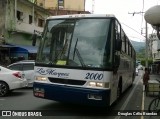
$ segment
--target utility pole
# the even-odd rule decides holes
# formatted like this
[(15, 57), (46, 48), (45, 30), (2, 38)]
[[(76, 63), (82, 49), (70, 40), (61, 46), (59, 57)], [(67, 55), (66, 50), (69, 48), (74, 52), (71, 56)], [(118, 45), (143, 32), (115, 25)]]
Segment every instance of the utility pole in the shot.
[(95, 4), (95, 0), (92, 0), (92, 15), (94, 12)]
[[(148, 37), (148, 32), (147, 21), (145, 24), (145, 30), (146, 28), (145, 34), (146, 43), (145, 41), (146, 44), (145, 45), (145, 67), (148, 68), (148, 48), (149, 44)], [(127, 14), (132, 14), (134, 16), (136, 14), (143, 14), (145, 12), (132, 12), (134, 13), (129, 13)]]
[(145, 50), (145, 67), (148, 68), (148, 48), (149, 44), (148, 37), (148, 31), (147, 22), (145, 23), (146, 27), (145, 25), (146, 29), (146, 37), (145, 35), (146, 39)]

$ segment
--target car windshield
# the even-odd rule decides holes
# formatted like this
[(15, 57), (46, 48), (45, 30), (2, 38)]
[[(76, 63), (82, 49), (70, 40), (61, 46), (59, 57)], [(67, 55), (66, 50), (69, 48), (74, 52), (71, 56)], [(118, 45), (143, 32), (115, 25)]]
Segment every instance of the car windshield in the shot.
[(110, 36), (110, 25), (111, 19), (88, 19), (84, 18), (86, 19), (69, 19), (51, 20), (47, 21), (43, 36), (38, 53), (36, 62), (45, 63), (45, 64), (62, 65), (66, 66), (85, 67), (95, 67), (99, 68), (110, 67), (112, 63), (112, 52), (110, 49), (112, 45), (111, 43)]

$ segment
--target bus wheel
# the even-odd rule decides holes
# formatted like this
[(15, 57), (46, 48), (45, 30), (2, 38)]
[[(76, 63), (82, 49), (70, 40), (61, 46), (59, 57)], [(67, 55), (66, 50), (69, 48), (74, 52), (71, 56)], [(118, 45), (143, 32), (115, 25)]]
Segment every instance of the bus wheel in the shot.
[(120, 79), (118, 84), (117, 93), (117, 98), (119, 98), (121, 96), (122, 92), (122, 79)]

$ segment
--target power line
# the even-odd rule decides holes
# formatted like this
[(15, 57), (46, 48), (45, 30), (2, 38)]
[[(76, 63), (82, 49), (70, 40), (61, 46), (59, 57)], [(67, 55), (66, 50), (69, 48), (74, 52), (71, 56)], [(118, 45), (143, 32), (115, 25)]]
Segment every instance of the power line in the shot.
[(136, 14), (141, 14), (145, 12), (143, 12), (139, 11), (141, 12), (137, 12), (129, 13), (128, 11), (128, 14), (132, 14), (134, 16)]
[(123, 23), (120, 23), (126, 26), (134, 31), (145, 38), (142, 34), (137, 31), (129, 26)]
[(144, 39), (137, 37), (129, 35), (127, 35), (128, 37), (140, 40), (140, 41), (144, 41), (146, 39)]

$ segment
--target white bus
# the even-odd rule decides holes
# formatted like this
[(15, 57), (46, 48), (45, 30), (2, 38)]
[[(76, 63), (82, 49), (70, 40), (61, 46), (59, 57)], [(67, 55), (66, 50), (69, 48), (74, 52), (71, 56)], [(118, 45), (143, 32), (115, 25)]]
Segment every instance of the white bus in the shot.
[(36, 61), (35, 62), (35, 81), (33, 87), (33, 93), (35, 97), (53, 100), (63, 102), (100, 106), (109, 106), (118, 99), (123, 92), (130, 86), (131, 86), (135, 77), (136, 56), (135, 51), (128, 38), (124, 32), (121, 25), (118, 21), (114, 15), (106, 14), (108, 15), (81, 14), (75, 14), (77, 15), (72, 15), (52, 16), (47, 19), (43, 34), (40, 43)]

